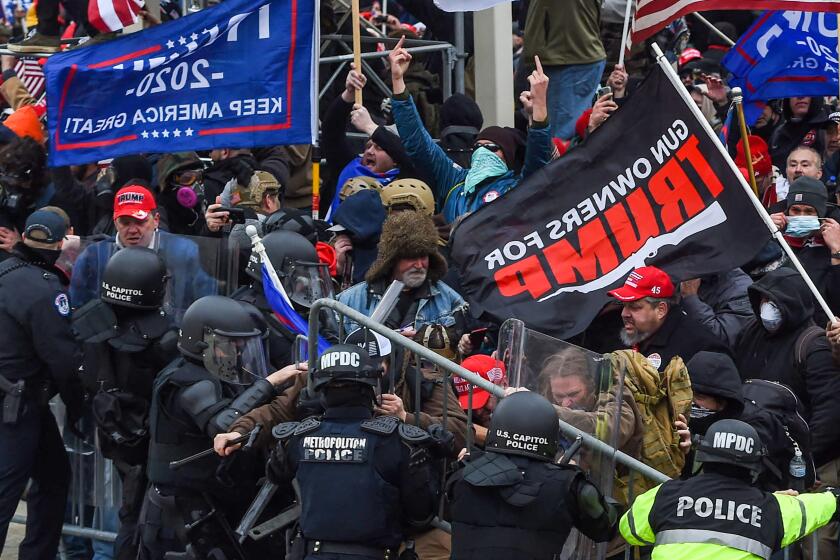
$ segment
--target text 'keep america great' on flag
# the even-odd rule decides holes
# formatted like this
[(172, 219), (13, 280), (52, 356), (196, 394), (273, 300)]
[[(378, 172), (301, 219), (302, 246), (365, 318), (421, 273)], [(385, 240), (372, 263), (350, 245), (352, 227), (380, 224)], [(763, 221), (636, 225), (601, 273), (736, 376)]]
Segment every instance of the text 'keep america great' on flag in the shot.
[[(831, 14), (791, 11), (765, 12), (744, 34), (723, 60), (723, 65), (734, 75), (729, 85), (741, 87), (746, 103), (799, 96), (836, 95), (838, 91), (837, 26), (837, 15)], [(751, 122), (761, 112), (746, 106), (747, 121)]]
[(532, 329), (563, 339), (583, 331), (609, 299), (607, 292), (622, 283), (632, 270), (649, 264), (660, 267), (680, 281), (737, 268), (752, 259), (771, 237), (768, 229), (743, 187), (742, 180), (721, 152), (713, 132), (706, 128), (658, 65), (633, 96), (583, 143), (526, 180), (515, 189), (466, 218), (454, 231), (452, 255), (461, 275), (463, 292), (474, 311), (490, 320), (521, 319)]
[(218, 5), (158, 26), (105, 43), (54, 55), (46, 64), (51, 166), (79, 164), (128, 154), (170, 152), (219, 148), (311, 143), (315, 129), (313, 100), (317, 94), (314, 76), (318, 34), (313, 2), (305, 0), (228, 0)]
[(793, 10), (815, 12), (840, 12), (840, 0), (630, 0), (635, 2), (636, 8), (632, 26), (631, 40), (635, 44), (640, 43), (660, 30), (676, 19), (693, 12), (716, 10)]

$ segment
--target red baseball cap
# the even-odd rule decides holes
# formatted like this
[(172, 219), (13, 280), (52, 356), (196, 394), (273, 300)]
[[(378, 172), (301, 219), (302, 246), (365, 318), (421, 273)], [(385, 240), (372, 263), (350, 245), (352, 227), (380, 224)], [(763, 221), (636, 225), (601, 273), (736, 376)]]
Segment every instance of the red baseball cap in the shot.
[(630, 273), (623, 287), (610, 291), (609, 295), (621, 301), (628, 302), (635, 301), (646, 297), (661, 298), (672, 297), (676, 291), (669, 276), (661, 269), (651, 266), (645, 266), (637, 269)]
[(114, 207), (113, 220), (126, 215), (139, 220), (144, 220), (150, 215), (151, 211), (156, 209), (157, 205), (153, 195), (147, 188), (139, 185), (129, 185), (120, 189), (117, 193), (114, 199)]
[[(467, 358), (462, 362), (461, 366), (496, 385), (504, 385), (506, 376), (504, 363), (487, 355), (477, 354)], [(461, 407), (466, 411), (469, 407), (469, 391), (470, 383), (461, 377), (453, 376), (453, 378)], [(472, 410), (481, 409), (486, 405), (491, 395), (488, 391), (477, 386), (473, 388)]]

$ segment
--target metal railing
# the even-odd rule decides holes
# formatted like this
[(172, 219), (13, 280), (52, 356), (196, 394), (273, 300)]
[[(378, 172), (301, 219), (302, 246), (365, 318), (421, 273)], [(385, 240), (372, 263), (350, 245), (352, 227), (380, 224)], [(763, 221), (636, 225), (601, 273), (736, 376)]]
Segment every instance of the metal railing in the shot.
[[(335, 300), (329, 299), (319, 299), (312, 306), (310, 312), (308, 339), (308, 357), (310, 370), (314, 369), (316, 362), (319, 317), (321, 309), (330, 309), (349, 318), (360, 325), (385, 337), (392, 343), (402, 346), (421, 358), (452, 374), (456, 375), (500, 398), (505, 398), (505, 393), (503, 389), (478, 375), (443, 357), (431, 350), (385, 326), (372, 320), (363, 314)], [(561, 431), (572, 439), (580, 437), (585, 445), (594, 450), (604, 453), (614, 454), (616, 461), (621, 464), (658, 483), (670, 480), (666, 475), (569, 424), (558, 419)]]
[[(316, 366), (320, 311), (326, 309), (347, 317), (359, 325), (384, 337), (394, 344), (404, 347), (425, 361), (431, 363), (445, 371), (463, 378), (473, 385), (489, 392), (499, 398), (505, 398), (505, 391), (498, 386), (395, 331), (338, 301), (324, 298), (318, 300), (312, 305), (309, 316), (307, 341), (309, 370), (312, 371)], [(597, 452), (614, 455), (615, 462), (656, 483), (662, 483), (672, 480), (668, 476), (596, 438), (563, 421), (558, 419), (559, 426), (562, 433), (571, 439), (580, 438), (585, 446)], [(817, 532), (810, 534), (812, 553), (812, 560), (817, 560)], [(791, 555), (791, 547), (783, 549), (784, 560), (788, 560)], [(436, 526), (450, 532), (448, 523), (440, 521)], [(633, 547), (627, 546), (625, 550), (625, 558), (631, 558)], [(630, 476), (630, 495), (633, 496), (632, 487), (635, 476)]]
[[(413, 54), (432, 53), (440, 53), (443, 68), (441, 85), (442, 95), (444, 100), (452, 95), (453, 73), (457, 61), (456, 48), (452, 45), (446, 42), (415, 39), (405, 39), (406, 50)], [(352, 36), (344, 35), (322, 35), (321, 53), (330, 45), (335, 45), (346, 53), (330, 56), (320, 56), (318, 65), (323, 66), (334, 64), (338, 64), (319, 92), (319, 100), (323, 97), (342, 73), (346, 65), (353, 61)], [(378, 51), (361, 53), (362, 67), (363, 72), (370, 82), (374, 86), (384, 95), (390, 97), (392, 93), (391, 88), (380, 78), (379, 73), (369, 64), (370, 60), (387, 58), (391, 50)], [(366, 44), (377, 44), (381, 43), (387, 46), (395, 46), (399, 39), (384, 37), (361, 37), (361, 43)]]

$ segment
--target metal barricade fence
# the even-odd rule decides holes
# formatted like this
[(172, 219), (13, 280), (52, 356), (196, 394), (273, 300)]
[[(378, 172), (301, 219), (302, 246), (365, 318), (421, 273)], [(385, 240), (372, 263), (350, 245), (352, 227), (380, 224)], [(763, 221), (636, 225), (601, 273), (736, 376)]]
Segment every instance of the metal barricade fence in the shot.
[[(310, 372), (316, 366), (319, 319), (321, 310), (328, 310), (349, 318), (361, 326), (386, 338), (393, 344), (400, 346), (411, 352), (420, 359), (437, 366), (444, 375), (443, 384), (448, 383), (451, 375), (455, 375), (499, 398), (505, 398), (505, 393), (503, 389), (478, 375), (447, 359), (430, 349), (373, 320), (357, 311), (335, 300), (329, 299), (320, 299), (313, 304), (309, 314), (308, 351), (308, 359)], [(558, 419), (559, 428), (563, 435), (573, 440), (580, 437), (584, 447), (602, 453), (613, 455), (617, 463), (657, 483), (661, 483), (671, 480), (666, 475), (569, 424)], [(62, 527), (62, 535), (108, 542), (115, 542), (116, 533), (93, 527), (67, 523)], [(439, 518), (433, 524), (446, 532), (451, 532), (450, 524)], [(812, 545), (812, 556), (814, 560), (818, 559), (816, 532), (811, 535)], [(13, 523), (25, 524), (26, 520), (25, 516), (15, 515), (12, 519)], [(631, 558), (631, 547), (626, 547), (625, 558)], [(784, 549), (784, 560), (790, 558), (790, 549)], [(633, 496), (632, 487), (634, 477), (631, 477), (631, 486), (630, 495)], [(340, 338), (344, 338), (345, 333), (339, 332)], [(342, 321), (338, 321), (341, 330)]]
[[(413, 55), (427, 53), (440, 53), (443, 71), (441, 84), (442, 96), (444, 100), (451, 96), (452, 92), (453, 76), (457, 58), (455, 47), (449, 43), (443, 42), (418, 39), (405, 39), (406, 50)], [(320, 56), (319, 61), (320, 66), (336, 65), (319, 92), (319, 100), (327, 92), (342, 72), (347, 64), (353, 61), (352, 36), (342, 35), (322, 35), (322, 52), (328, 45), (333, 44), (347, 53), (333, 56)], [(361, 57), (364, 74), (375, 87), (384, 95), (388, 97), (392, 95), (391, 88), (379, 77), (379, 73), (367, 62), (371, 60), (387, 58), (390, 50), (362, 52)], [(386, 48), (395, 46), (399, 39), (383, 37), (361, 37), (361, 43), (366, 44), (385, 44)]]
[[(317, 346), (320, 312), (326, 308), (341, 316), (345, 316), (361, 326), (386, 338), (393, 344), (401, 346), (421, 359), (438, 367), (444, 374), (444, 384), (451, 375), (455, 375), (499, 398), (504, 398), (505, 394), (503, 389), (472, 372), (438, 354), (434, 351), (373, 320), (359, 312), (335, 300), (329, 299), (320, 299), (313, 304), (310, 311), (308, 327), (308, 359), (310, 371), (316, 366)], [(559, 427), (563, 435), (571, 439), (581, 438), (583, 446), (601, 453), (613, 454), (616, 463), (656, 483), (668, 482), (669, 477), (636, 459), (565, 422), (558, 419)], [(818, 560), (816, 531), (810, 537), (812, 544), (812, 560)], [(625, 547), (625, 559), (632, 558), (632, 547)], [(632, 503), (634, 479), (638, 477), (630, 476), (630, 494)], [(791, 557), (791, 547), (783, 550), (785, 560)], [(439, 526), (447, 530), (448, 523), (442, 522)], [(345, 333), (339, 333), (342, 341)], [(343, 321), (339, 320), (337, 324), (342, 325)]]

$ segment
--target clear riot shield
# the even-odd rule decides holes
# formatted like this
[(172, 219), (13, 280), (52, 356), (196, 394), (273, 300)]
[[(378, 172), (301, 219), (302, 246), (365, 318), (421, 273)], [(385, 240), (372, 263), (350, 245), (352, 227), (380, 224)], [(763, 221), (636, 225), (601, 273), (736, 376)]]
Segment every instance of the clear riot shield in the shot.
[[(157, 251), (167, 266), (168, 277), (164, 306), (165, 311), (179, 324), (184, 312), (195, 300), (208, 295), (231, 295), (238, 286), (240, 255), (237, 245), (229, 243), (228, 238), (195, 237), (169, 234), (164, 232), (156, 236), (151, 248)], [(103, 273), (110, 258), (119, 249), (112, 239), (100, 237), (74, 239), (63, 252), (60, 260), (61, 268), (71, 273), (70, 301), (73, 308), (79, 308), (89, 301), (98, 297)]]
[(71, 468), (71, 477), (64, 522), (72, 525), (106, 531), (114, 531), (117, 523), (117, 513), (120, 506), (122, 491), (120, 478), (112, 461), (103, 456), (98, 445), (95, 423), (89, 412), (75, 426), (84, 438), (66, 428), (64, 421), (66, 417), (64, 405), (59, 397), (55, 397), (50, 403), (51, 410), (56, 419), (61, 432)]
[(167, 266), (169, 276), (165, 308), (178, 325), (187, 308), (196, 300), (207, 295), (230, 295), (238, 288), (240, 254), (238, 245), (229, 242), (227, 238), (196, 237), (177, 235), (168, 235), (161, 238), (158, 250)]
[[(615, 372), (609, 356), (598, 354), (527, 328), (521, 320), (511, 319), (503, 324), (500, 331), (498, 356), (505, 364), (510, 386), (525, 388), (539, 393), (555, 405), (560, 419), (607, 444), (614, 449), (619, 445), (621, 428), (620, 421), (623, 392), (622, 377)], [(584, 446), (574, 446), (574, 439), (561, 432), (562, 462), (570, 461), (582, 468), (593, 483), (607, 496), (612, 496), (615, 477), (615, 454), (600, 452)], [(595, 543), (577, 531), (573, 530), (561, 555), (562, 559), (593, 560), (605, 558), (609, 543)]]

